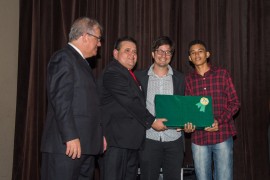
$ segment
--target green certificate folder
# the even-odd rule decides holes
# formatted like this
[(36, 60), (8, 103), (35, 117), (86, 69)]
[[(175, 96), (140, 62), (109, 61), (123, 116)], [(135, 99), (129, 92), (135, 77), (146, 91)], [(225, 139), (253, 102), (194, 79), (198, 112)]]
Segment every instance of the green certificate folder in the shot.
[(195, 129), (199, 129), (212, 126), (213, 122), (214, 122), (212, 106), (212, 96), (189, 96), (169, 95), (155, 95), (155, 109), (157, 118), (166, 118), (168, 121), (164, 123), (167, 127), (178, 127), (183, 128), (186, 123), (190, 122), (197, 127)]

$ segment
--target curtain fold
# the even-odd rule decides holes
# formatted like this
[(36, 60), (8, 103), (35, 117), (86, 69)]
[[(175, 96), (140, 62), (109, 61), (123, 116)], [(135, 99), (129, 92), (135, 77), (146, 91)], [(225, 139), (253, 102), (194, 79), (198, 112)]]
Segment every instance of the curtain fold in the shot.
[[(41, 161), (40, 144), (43, 127), (45, 121), (47, 104), (46, 95), (46, 84), (47, 64), (52, 54), (57, 50), (63, 47), (68, 41), (69, 28), (74, 20), (80, 16), (87, 16), (97, 19), (104, 28), (103, 34), (105, 39), (99, 52), (98, 56), (89, 60), (94, 68), (94, 75), (98, 78), (104, 68), (111, 60), (114, 41), (121, 36), (128, 35), (134, 37), (138, 43), (138, 57), (137, 69), (148, 68), (152, 62), (151, 55), (151, 42), (160, 35), (167, 35), (175, 41), (176, 50), (171, 65), (178, 70), (188, 74), (192, 69), (188, 60), (188, 43), (195, 38), (204, 40), (210, 49), (211, 54), (210, 63), (227, 68), (231, 74), (238, 94), (241, 101), (241, 108), (235, 118), (238, 133), (234, 145), (234, 180), (270, 179), (267, 136), (267, 130), (270, 119), (269, 115), (270, 87), (270, 41), (270, 1), (266, 0), (183, 0), (179, 1), (175, 0), (112, 0), (20, 0), (20, 17), (17, 102), (13, 168), (13, 179), (20, 180), (40, 180), (40, 165)], [(187, 135), (187, 150), (184, 165), (192, 164), (190, 145), (190, 140)]]

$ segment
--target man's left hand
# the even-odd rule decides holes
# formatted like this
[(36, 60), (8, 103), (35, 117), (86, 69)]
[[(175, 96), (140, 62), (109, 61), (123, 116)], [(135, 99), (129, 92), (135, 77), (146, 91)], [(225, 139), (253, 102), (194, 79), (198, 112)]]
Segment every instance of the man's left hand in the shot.
[(219, 130), (218, 125), (218, 121), (216, 120), (214, 120), (214, 124), (213, 122), (212, 127), (207, 127), (203, 130), (210, 132), (215, 132)]

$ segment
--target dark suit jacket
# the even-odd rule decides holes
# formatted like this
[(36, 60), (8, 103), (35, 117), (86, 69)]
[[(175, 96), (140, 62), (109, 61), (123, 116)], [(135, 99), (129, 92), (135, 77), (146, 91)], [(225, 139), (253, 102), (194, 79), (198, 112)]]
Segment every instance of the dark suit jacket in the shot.
[[(174, 95), (180, 95), (184, 96), (185, 86), (184, 74), (181, 73), (173, 69), (173, 77), (172, 75), (174, 91), (173, 92)], [(145, 95), (146, 98), (147, 94), (148, 82), (149, 78), (148, 73), (149, 69), (145, 69), (147, 70), (135, 71), (135, 74), (141, 85), (143, 91)]]
[(128, 70), (117, 61), (113, 60), (106, 68), (103, 75), (103, 84), (101, 97), (102, 111), (102, 124), (104, 133), (108, 143), (108, 147), (112, 146), (114, 147), (130, 149), (139, 149), (145, 139), (145, 135), (146, 129), (150, 128), (155, 118), (154, 118), (146, 108), (145, 99), (142, 92), (139, 87), (130, 74)]
[(65, 153), (66, 149), (65, 142), (78, 138), (80, 139), (82, 154), (99, 154), (102, 150), (102, 133), (100, 123), (100, 104), (96, 84), (90, 66), (72, 46), (68, 45), (67, 46), (53, 55), (48, 65), (47, 89), (48, 101), (48, 108), (47, 117), (43, 134), (41, 148), (41, 152), (60, 153)]

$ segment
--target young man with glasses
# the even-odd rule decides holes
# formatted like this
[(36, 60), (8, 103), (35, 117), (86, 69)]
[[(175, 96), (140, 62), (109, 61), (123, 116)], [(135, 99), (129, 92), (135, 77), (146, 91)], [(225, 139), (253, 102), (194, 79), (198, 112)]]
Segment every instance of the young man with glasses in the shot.
[[(140, 152), (140, 180), (157, 180), (159, 176), (161, 167), (163, 172), (163, 178), (171, 180), (180, 180), (181, 169), (183, 160), (184, 149), (183, 136), (181, 132), (178, 132), (174, 129), (168, 129), (164, 131), (157, 131), (152, 128), (146, 131), (146, 140), (142, 149)], [(135, 73), (142, 87), (142, 89), (146, 97), (146, 104), (147, 108), (152, 115), (155, 116), (155, 110), (154, 99), (156, 94), (177, 95), (184, 95), (184, 75), (181, 73), (173, 69), (170, 65), (174, 51), (174, 46), (173, 41), (168, 37), (162, 36), (153, 41), (152, 48), (152, 57), (154, 61), (150, 68), (142, 71), (136, 71)]]

